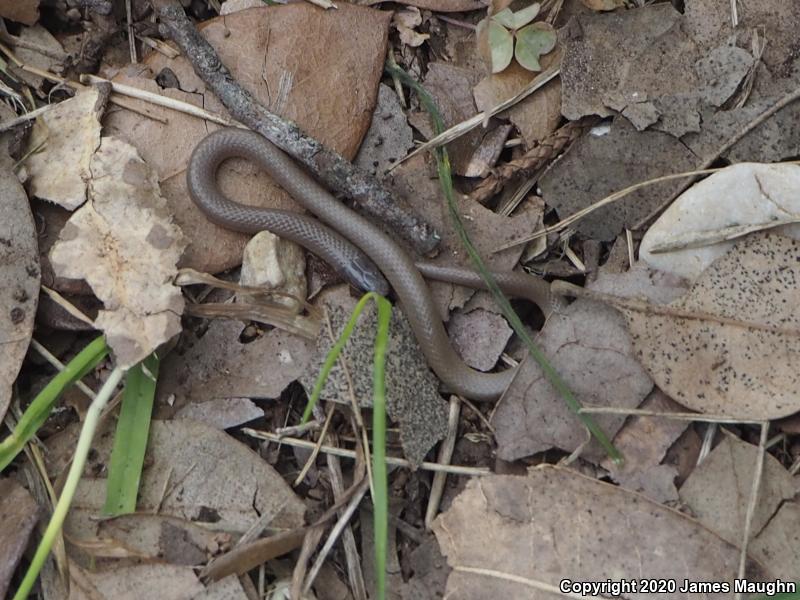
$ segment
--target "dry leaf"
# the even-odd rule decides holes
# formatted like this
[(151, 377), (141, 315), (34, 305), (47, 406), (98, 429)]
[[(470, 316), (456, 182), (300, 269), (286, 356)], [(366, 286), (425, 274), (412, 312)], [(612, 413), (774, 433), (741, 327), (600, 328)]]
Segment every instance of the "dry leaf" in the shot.
[(0, 362), (0, 419), (4, 418), (12, 395), (12, 388), (27, 352), (33, 331), (41, 276), (38, 258), (36, 229), (26, 194), (11, 168), (12, 162), (4, 150), (0, 150), (0, 282), (0, 304), (3, 308), (0, 324), (0, 345), (3, 349), (3, 358)]
[(32, 26), (39, 20), (39, 8), (40, 0), (0, 0), (0, 17)]
[(209, 323), (208, 329), (201, 338), (184, 338), (184, 351), (170, 353), (161, 365), (157, 393), (162, 408), (158, 416), (165, 417), (192, 403), (231, 398), (278, 398), (283, 390), (309, 368), (310, 358), (314, 345), (311, 341), (275, 328), (249, 343), (242, 343), (239, 338), (244, 327), (238, 321), (216, 320)]
[[(556, 78), (539, 90), (500, 115), (500, 117), (508, 118), (517, 128), (525, 141), (526, 146), (530, 147), (554, 131), (561, 119), (561, 86), (560, 79)], [(501, 73), (492, 74), (477, 84), (473, 91), (476, 105), (479, 111), (488, 111), (509, 98), (513, 97), (529, 84), (536, 75), (513, 62), (508, 68)], [(555, 58), (555, 54), (547, 54), (541, 61), (544, 68), (548, 68)]]
[[(63, 74), (65, 60), (59, 60), (27, 48), (19, 47), (14, 49), (17, 58), (27, 66), (33, 67), (59, 75)], [(32, 27), (22, 27), (18, 37), (25, 42), (50, 50), (54, 53), (59, 53), (66, 57), (64, 49), (55, 37), (41, 25), (38, 24)], [(44, 84), (47, 80), (40, 76), (19, 68), (10, 67), (15, 77), (27, 83), (40, 97), (47, 98)]]
[[(755, 469), (759, 454), (759, 448), (728, 434), (696, 468), (680, 489), (680, 499), (701, 523), (724, 539), (735, 545), (741, 544), (744, 531), (745, 519), (752, 491)], [(766, 452), (758, 498), (751, 526), (751, 536), (756, 536), (771, 519), (782, 502), (793, 497), (797, 491), (797, 484), (776, 458)], [(794, 536), (800, 536), (800, 521), (790, 530)], [(773, 565), (771, 561), (763, 564)]]
[(55, 203), (68, 209), (73, 210), (85, 202), (87, 194), (87, 182), (92, 178), (91, 161), (100, 144), (100, 119), (105, 103), (100, 92), (94, 87), (80, 92), (73, 98), (60, 103), (36, 119), (28, 144), (27, 152), (33, 152), (26, 160), (30, 181), (30, 191), (32, 195)]
[(138, 155), (132, 146), (113, 138), (103, 138), (99, 149), (92, 158), (89, 194), (90, 200), (69, 219), (51, 253), (51, 261), (57, 275), (86, 280), (105, 307), (96, 320), (96, 325), (104, 331), (119, 365), (130, 366), (145, 358), (161, 344), (181, 331), (180, 319), (184, 303), (180, 289), (170, 283), (177, 272), (176, 265), (184, 246), (181, 232), (174, 224), (162, 197), (154, 174)]
[(39, 508), (34, 499), (21, 485), (12, 479), (2, 478), (0, 482), (0, 546), (3, 550), (0, 554), (0, 597), (5, 598), (13, 574), (26, 549), (31, 534), (39, 516)]
[(447, 329), (453, 347), (466, 364), (481, 371), (489, 371), (494, 367), (512, 335), (513, 331), (503, 317), (495, 312), (490, 312), (481, 308), (474, 310), (459, 309), (452, 314)]
[(370, 127), (365, 136), (354, 163), (359, 167), (379, 176), (381, 176), (398, 161), (405, 156), (408, 150), (413, 147), (413, 132), (408, 124), (406, 116), (395, 91), (384, 83), (379, 85), (378, 103), (373, 113)]
[(796, 580), (800, 563), (800, 504), (793, 502), (784, 502), (766, 525), (750, 543), (750, 553), (764, 564), (768, 564), (773, 572), (778, 576), (787, 580)]
[[(278, 530), (293, 529), (304, 524), (305, 507), (277, 472), (248, 447), (225, 433), (203, 424), (187, 420), (163, 421), (155, 420), (152, 424), (137, 504), (138, 512), (175, 517), (199, 523), (215, 531), (243, 533), (261, 516), (270, 514), (274, 516), (269, 526)], [(97, 538), (100, 525), (96, 517), (102, 510), (105, 498), (106, 475), (113, 439), (109, 427), (114, 425), (113, 421), (99, 432), (95, 439), (92, 455), (79, 485), (65, 527), (65, 533), (75, 540), (92, 540)], [(72, 456), (78, 427), (70, 426), (63, 432), (48, 439), (49, 472), (55, 476), (62, 471)]]
[[(560, 218), (565, 218), (626, 187), (663, 175), (690, 170), (696, 166), (697, 157), (678, 140), (668, 134), (652, 131), (639, 132), (624, 118), (616, 117), (610, 126), (596, 128), (573, 143), (567, 152), (552, 164), (539, 182), (546, 203), (557, 210)], [(626, 227), (631, 227), (675, 194), (682, 182), (673, 181), (653, 185), (628, 195), (623, 199), (593, 212), (575, 224), (575, 229), (584, 236), (610, 242)]]
[[(800, 359), (800, 315), (796, 312), (800, 301), (800, 243), (786, 237), (769, 234), (754, 234), (741, 241), (727, 254), (716, 261), (701, 275), (688, 293), (670, 304), (668, 308), (683, 312), (675, 314), (652, 314), (647, 311), (624, 309), (637, 355), (660, 388), (682, 405), (704, 413), (721, 414), (743, 419), (767, 420), (783, 417), (800, 410), (798, 363)], [(696, 315), (688, 319), (680, 314)]]
[[(596, 302), (578, 300), (565, 309), (554, 314), (546, 323), (536, 341), (552, 366), (569, 385), (578, 400), (585, 405), (636, 408), (652, 387), (652, 381), (633, 355), (633, 349), (622, 319), (616, 312)], [(522, 363), (516, 376), (501, 400), (492, 421), (496, 431), (499, 458), (510, 461), (555, 447), (571, 452), (589, 440), (588, 433), (544, 375), (537, 363), (529, 355)], [(625, 420), (624, 415), (597, 415), (596, 420), (608, 435), (613, 436)], [(599, 459), (605, 454), (593, 440), (581, 455), (589, 459)]]
[[(175, 414), (174, 419), (187, 419), (201, 422), (221, 430), (232, 428), (257, 419), (264, 418), (264, 410), (260, 408), (248, 398), (232, 397), (190, 403)], [(237, 376), (241, 375), (237, 371)]]
[[(390, 14), (341, 2), (337, 10), (325, 11), (303, 2), (289, 5), (248, 9), (205, 22), (200, 29), (237, 81), (271, 111), (296, 123), (302, 130), (349, 159), (353, 159), (370, 124), (385, 57)], [(188, 197), (185, 170), (190, 154), (197, 143), (216, 127), (201, 120), (141, 103), (143, 108), (169, 121), (167, 125), (128, 111), (116, 111), (105, 119), (106, 129), (135, 145), (146, 162), (157, 170), (162, 191), (177, 222), (190, 239), (181, 265), (207, 272), (219, 272), (238, 265), (248, 236), (213, 225)], [(153, 52), (142, 65), (133, 66), (115, 80), (184, 100), (221, 115), (228, 114), (214, 94), (208, 92), (184, 56), (173, 60)], [(299, 210), (290, 197), (254, 166), (242, 160), (228, 161), (218, 175), (223, 193), (246, 203), (273, 208)], [(160, 89), (152, 78), (167, 67), (177, 76), (181, 89)]]
[(600, 11), (610, 11), (625, 6), (624, 0), (581, 0), (584, 5), (591, 10)]
[[(800, 165), (741, 163), (726, 168), (697, 183), (679, 196), (650, 228), (641, 242), (639, 256), (642, 261), (654, 268), (694, 280), (716, 259), (727, 253), (734, 245), (733, 239), (754, 231), (775, 227), (778, 222), (800, 221)], [(774, 233), (800, 239), (800, 225), (787, 225), (775, 229)], [(657, 250), (671, 246), (676, 248), (665, 253)]]
[[(445, 597), (472, 600), (495, 598), (536, 600), (563, 596), (557, 593), (561, 581), (588, 582), (639, 578), (674, 579), (680, 585), (685, 581), (733, 581), (737, 574), (740, 551), (685, 515), (620, 488), (585, 477), (568, 470), (548, 466), (530, 470), (527, 476), (491, 476), (472, 479), (446, 512), (434, 522), (434, 531), (453, 571), (449, 577)], [(750, 561), (748, 577), (766, 581), (773, 575)], [(702, 596), (676, 592), (656, 594), (660, 599), (673, 600)], [(641, 599), (653, 596), (645, 593), (622, 593), (623, 597)], [(701, 597), (715, 599), (730, 598), (730, 594), (709, 594)], [(608, 597), (621, 595), (608, 592), (593, 595)]]
[(418, 8), (414, 7), (407, 7), (393, 13), (393, 23), (399, 34), (401, 42), (406, 45), (413, 47), (417, 47), (430, 38), (430, 34), (425, 33), (421, 33), (415, 30), (418, 26), (422, 24), (422, 16)]
[[(611, 478), (627, 489), (644, 494), (654, 501), (663, 503), (678, 500), (678, 493), (674, 481), (678, 473), (675, 467), (661, 463), (667, 451), (689, 425), (689, 422), (662, 417), (631, 416), (613, 440), (615, 447), (625, 456), (625, 463), (620, 466), (607, 459), (603, 461), (602, 466), (609, 471)], [(639, 408), (659, 412), (684, 412), (684, 409), (656, 388), (645, 400)]]

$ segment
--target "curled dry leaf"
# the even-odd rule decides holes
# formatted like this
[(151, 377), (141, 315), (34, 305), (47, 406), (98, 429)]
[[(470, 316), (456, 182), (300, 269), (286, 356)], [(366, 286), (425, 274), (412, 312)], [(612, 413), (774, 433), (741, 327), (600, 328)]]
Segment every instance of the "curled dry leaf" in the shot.
[(4, 309), (0, 315), (0, 345), (3, 357), (0, 361), (0, 420), (4, 417), (12, 396), (12, 387), (25, 357), (33, 331), (40, 283), (41, 273), (38, 257), (36, 228), (26, 193), (11, 168), (12, 162), (4, 150), (0, 150), (0, 283), (0, 305)]
[(57, 275), (86, 280), (105, 307), (96, 320), (96, 325), (105, 332), (119, 365), (130, 366), (140, 361), (181, 330), (180, 319), (184, 305), (181, 291), (171, 283), (177, 271), (176, 265), (184, 246), (181, 232), (172, 221), (154, 174), (129, 144), (113, 138), (103, 138), (101, 145), (90, 164), (89, 201), (73, 215), (65, 226), (51, 252), (51, 260)]
[(699, 278), (687, 294), (658, 311), (646, 304), (638, 308), (623, 307), (637, 355), (659, 387), (678, 402), (694, 410), (744, 419), (768, 420), (783, 417), (800, 410), (798, 362), (800, 358), (800, 315), (797, 310), (800, 300), (800, 241), (772, 234), (753, 234), (739, 242), (729, 253), (714, 262)]
[(100, 145), (101, 126), (99, 121), (105, 106), (105, 96), (95, 87), (79, 93), (74, 97), (55, 106), (36, 119), (29, 141), (27, 150), (30, 154), (25, 163), (30, 177), (30, 191), (32, 195), (55, 203), (72, 211), (85, 202), (87, 195), (87, 183), (91, 178), (91, 160)]
[[(738, 571), (739, 550), (687, 516), (653, 502), (638, 494), (562, 469), (548, 466), (530, 470), (527, 476), (491, 476), (472, 479), (446, 512), (435, 521), (433, 528), (443, 552), (453, 570), (448, 579), (446, 597), (462, 600), (482, 600), (486, 598), (555, 598), (561, 579), (598, 582), (641, 577), (697, 581), (733, 581)], [(773, 577), (756, 563), (749, 561), (747, 575), (753, 579), (765, 580)], [(660, 599), (675, 600), (697, 597), (677, 591), (658, 595)], [(641, 593), (624, 593), (624, 597), (639, 600), (650, 596)], [(718, 599), (731, 597), (723, 593), (704, 597)]]
[(401, 42), (406, 45), (413, 47), (418, 47), (431, 36), (429, 34), (416, 31), (417, 27), (422, 24), (422, 16), (418, 8), (412, 6), (407, 7), (395, 12), (393, 16), (393, 24), (399, 33)]

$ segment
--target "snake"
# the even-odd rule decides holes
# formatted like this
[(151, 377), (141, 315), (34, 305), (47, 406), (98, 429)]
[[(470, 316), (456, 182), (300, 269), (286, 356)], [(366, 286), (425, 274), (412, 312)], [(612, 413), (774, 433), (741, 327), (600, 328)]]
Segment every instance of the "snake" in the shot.
[[(327, 263), (352, 286), (365, 292), (373, 291), (386, 296), (392, 291), (407, 319), (428, 365), (450, 391), (476, 401), (494, 401), (504, 393), (514, 376), (515, 369), (486, 373), (472, 368), (465, 363), (452, 346), (425, 278), (480, 289), (487, 289), (487, 285), (477, 272), (466, 268), (445, 266), (429, 261), (417, 261), (385, 231), (340, 201), (308, 174), (289, 156), (259, 133), (239, 128), (222, 128), (206, 136), (194, 148), (186, 170), (188, 191), (194, 203), (210, 221), (226, 229), (251, 234), (266, 230), (297, 243)], [(222, 163), (232, 157), (248, 160), (264, 171), (298, 203), (313, 216), (292, 211), (257, 207), (239, 203), (224, 195), (217, 184), (217, 172)], [(526, 273), (511, 271), (500, 271), (492, 273), (498, 285), (507, 295), (529, 299), (547, 313), (551, 304), (550, 286), (546, 281)]]

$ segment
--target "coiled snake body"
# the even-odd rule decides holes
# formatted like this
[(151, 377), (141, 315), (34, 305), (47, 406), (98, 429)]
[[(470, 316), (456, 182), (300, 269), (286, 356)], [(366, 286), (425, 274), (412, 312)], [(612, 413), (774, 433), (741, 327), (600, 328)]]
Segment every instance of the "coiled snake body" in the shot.
[[(450, 390), (476, 400), (495, 400), (505, 391), (513, 376), (513, 369), (495, 373), (482, 373), (467, 366), (452, 348), (432, 297), (423, 277), (481, 289), (486, 287), (478, 275), (470, 270), (414, 261), (394, 240), (375, 225), (337, 200), (284, 153), (259, 134), (249, 131), (231, 128), (216, 131), (202, 140), (193, 151), (187, 171), (188, 188), (194, 202), (212, 222), (229, 229), (249, 233), (267, 230), (298, 243), (330, 264), (351, 284), (364, 291), (376, 291), (385, 295), (393, 288), (430, 367)], [(216, 180), (217, 170), (224, 160), (235, 157), (250, 160), (265, 171), (298, 202), (321, 221), (293, 212), (242, 205), (227, 198), (220, 192)], [(509, 295), (528, 298), (546, 310), (550, 302), (549, 283), (524, 273), (500, 272), (494, 274), (500, 287)]]

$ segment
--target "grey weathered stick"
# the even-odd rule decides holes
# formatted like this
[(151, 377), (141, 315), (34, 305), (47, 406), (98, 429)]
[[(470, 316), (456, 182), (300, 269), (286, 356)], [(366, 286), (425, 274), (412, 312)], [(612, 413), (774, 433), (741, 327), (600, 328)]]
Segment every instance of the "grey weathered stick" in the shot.
[(154, 4), (158, 11), (162, 33), (177, 44), (191, 63), (196, 73), (221, 101), (234, 118), (266, 138), (306, 166), (317, 179), (336, 192), (355, 199), (366, 212), (382, 221), (413, 245), (419, 253), (428, 254), (435, 250), (441, 238), (432, 226), (394, 202), (389, 191), (373, 177), (302, 131), (297, 125), (270, 112), (236, 81), (210, 45), (186, 16), (182, 7), (173, 0), (157, 0)]

